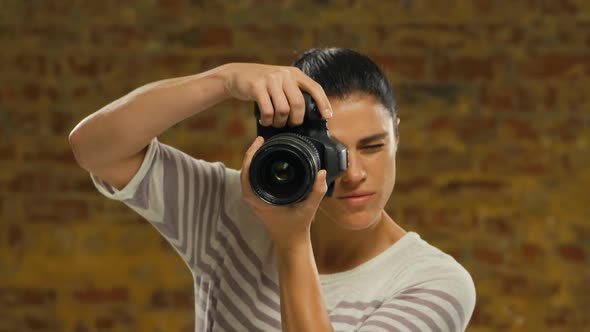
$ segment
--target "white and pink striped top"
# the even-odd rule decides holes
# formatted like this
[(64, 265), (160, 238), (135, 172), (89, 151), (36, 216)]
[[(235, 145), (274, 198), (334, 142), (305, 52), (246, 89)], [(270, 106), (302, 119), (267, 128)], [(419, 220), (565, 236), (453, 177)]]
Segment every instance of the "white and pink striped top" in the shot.
[[(279, 287), (272, 242), (264, 228), (241, 198), (239, 171), (228, 168), (219, 162), (212, 163), (196, 159), (153, 138), (139, 172), (120, 192), (92, 174), (91, 178), (98, 190), (108, 198), (122, 201), (152, 224), (169, 242), (182, 257), (194, 276), (195, 294), (196, 331), (281, 331)], [(326, 304), (335, 331), (464, 331), (472, 314), (475, 303), (475, 288), (469, 273), (450, 256), (425, 242), (416, 233), (410, 232), (381, 254), (349, 271), (320, 276)]]

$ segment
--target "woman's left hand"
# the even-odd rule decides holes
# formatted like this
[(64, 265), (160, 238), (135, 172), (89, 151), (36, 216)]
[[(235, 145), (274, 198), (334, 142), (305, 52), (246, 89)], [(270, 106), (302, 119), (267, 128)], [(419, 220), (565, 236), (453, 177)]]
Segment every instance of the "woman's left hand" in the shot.
[(243, 162), (241, 173), (241, 181), (242, 197), (251, 207), (256, 216), (261, 219), (278, 249), (287, 249), (310, 241), (310, 229), (316, 212), (327, 190), (326, 177), (326, 170), (320, 170), (317, 174), (312, 190), (304, 200), (291, 205), (281, 206), (275, 206), (267, 203), (262, 200), (252, 191), (249, 179), (249, 170), (252, 159), (257, 150), (261, 147), (264, 142), (263, 138), (258, 136), (246, 152)]

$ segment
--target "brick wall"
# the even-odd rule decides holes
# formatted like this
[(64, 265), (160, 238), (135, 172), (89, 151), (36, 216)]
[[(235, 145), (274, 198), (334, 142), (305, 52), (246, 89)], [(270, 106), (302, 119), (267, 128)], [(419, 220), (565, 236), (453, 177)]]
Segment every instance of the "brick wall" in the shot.
[[(471, 272), (477, 286), (478, 302), (469, 331), (538, 331), (552, 328), (576, 332), (590, 325), (590, 187), (590, 4), (584, 0), (370, 1), (350, 0), (296, 1), (232, 1), (172, 0), (127, 2), (111, 1), (4, 1), (0, 13), (0, 315), (0, 331), (191, 331), (193, 327), (192, 277), (178, 256), (145, 221), (122, 205), (102, 198), (94, 189), (87, 174), (76, 165), (67, 142), (67, 134), (83, 117), (139, 86), (155, 80), (195, 73), (229, 61), (252, 61), (288, 65), (296, 53), (314, 46), (345, 46), (369, 54), (387, 69), (399, 99), (401, 142), (398, 158), (398, 183), (387, 209), (398, 223), (454, 256)], [(162, 141), (199, 156), (238, 168), (244, 152), (254, 137), (250, 103), (227, 102), (199, 116), (182, 122), (160, 137)]]

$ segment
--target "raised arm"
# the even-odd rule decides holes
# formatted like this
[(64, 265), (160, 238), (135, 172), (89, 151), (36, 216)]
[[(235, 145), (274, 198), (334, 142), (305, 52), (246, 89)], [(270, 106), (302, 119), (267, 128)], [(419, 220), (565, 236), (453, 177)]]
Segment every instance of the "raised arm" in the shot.
[(118, 189), (124, 187), (138, 170), (150, 141), (177, 123), (210, 107), (229, 97), (224, 87), (222, 73), (227, 67), (221, 66), (200, 74), (163, 80), (145, 85), (114, 101), (83, 119), (70, 133), (69, 141), (75, 157), (80, 166), (100, 177)]
[[(81, 167), (94, 174), (116, 188), (121, 189), (130, 181), (141, 165), (148, 145), (151, 140), (182, 120), (199, 113), (230, 97), (248, 101), (257, 101), (262, 108), (262, 121), (264, 125), (284, 126), (288, 118), (290, 107), (295, 99), (302, 99), (301, 92), (293, 89), (298, 86), (310, 92), (323, 111), (329, 110), (329, 103), (320, 86), (294, 67), (238, 63), (230, 63), (199, 74), (163, 80), (145, 85), (114, 101), (83, 119), (70, 133), (69, 141), (75, 157)], [(289, 99), (281, 100), (271, 100), (276, 90), (283, 90), (283, 81), (294, 81), (290, 91), (285, 91)], [(296, 106), (298, 117), (289, 117), (290, 123), (303, 116), (303, 106)]]

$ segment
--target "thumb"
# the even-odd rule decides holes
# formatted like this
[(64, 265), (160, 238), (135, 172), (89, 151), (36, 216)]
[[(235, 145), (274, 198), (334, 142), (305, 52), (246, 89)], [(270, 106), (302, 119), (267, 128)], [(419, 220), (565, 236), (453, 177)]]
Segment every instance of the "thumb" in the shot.
[(311, 202), (316, 205), (315, 207), (320, 204), (327, 191), (327, 187), (326, 178), (327, 172), (323, 169), (318, 171), (312, 191), (309, 196)]

